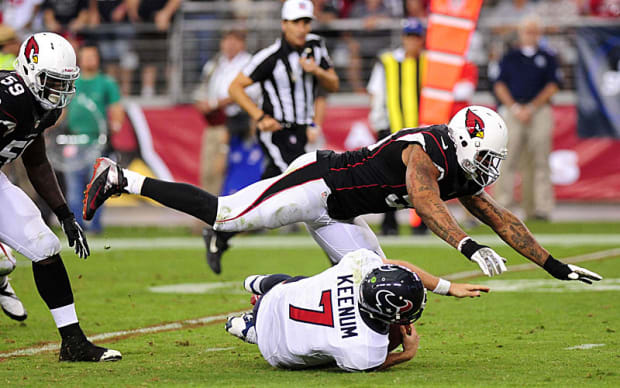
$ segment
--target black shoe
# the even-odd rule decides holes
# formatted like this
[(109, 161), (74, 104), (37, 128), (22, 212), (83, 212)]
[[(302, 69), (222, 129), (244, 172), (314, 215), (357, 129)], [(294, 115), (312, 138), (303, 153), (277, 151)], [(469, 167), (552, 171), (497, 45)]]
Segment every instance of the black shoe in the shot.
[(117, 361), (122, 359), (121, 353), (115, 350), (105, 348), (94, 345), (84, 337), (81, 336), (77, 339), (72, 337), (65, 339), (63, 339), (59, 356), (59, 361), (69, 361), (73, 362), (82, 361), (90, 362)]
[(227, 250), (229, 246), (227, 242), (219, 236), (217, 232), (210, 228), (203, 228), (203, 237), (206, 247), (206, 257), (207, 263), (211, 269), (215, 274), (221, 274), (221, 258), (223, 253)]

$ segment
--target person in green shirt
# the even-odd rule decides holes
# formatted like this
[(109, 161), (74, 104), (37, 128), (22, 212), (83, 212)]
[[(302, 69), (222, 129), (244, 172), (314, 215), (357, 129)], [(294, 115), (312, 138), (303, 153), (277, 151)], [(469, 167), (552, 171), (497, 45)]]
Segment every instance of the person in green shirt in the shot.
[(0, 70), (14, 70), (14, 62), (16, 58), (19, 51), (20, 43), (15, 32), (11, 27), (4, 25), (0, 24)]
[[(78, 163), (66, 163), (71, 166), (65, 174), (67, 197), (70, 208), (77, 214), (81, 214), (83, 193), (92, 173), (92, 164), (100, 152), (104, 151), (109, 132), (115, 133), (121, 129), (124, 118), (124, 111), (117, 82), (100, 71), (100, 58), (98, 49), (95, 45), (87, 43), (80, 48), (78, 54), (79, 65), (81, 69), (81, 77), (75, 82), (76, 96), (68, 107), (67, 116), (67, 123), (69, 134), (74, 135), (72, 143), (65, 146), (63, 153), (66, 159), (73, 159)], [(86, 230), (97, 234), (102, 232), (100, 213), (89, 225), (82, 225)], [(85, 222), (78, 217), (80, 224)], [(87, 160), (91, 154), (93, 160)]]

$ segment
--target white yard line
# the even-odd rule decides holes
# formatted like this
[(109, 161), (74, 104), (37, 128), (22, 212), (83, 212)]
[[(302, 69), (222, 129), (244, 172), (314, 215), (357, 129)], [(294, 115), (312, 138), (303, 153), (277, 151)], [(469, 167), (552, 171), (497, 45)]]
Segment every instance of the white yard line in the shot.
[(227, 347), (223, 348), (209, 348), (205, 349), (205, 352), (214, 352), (230, 350), (235, 349), (235, 347)]
[(565, 348), (565, 350), (584, 350), (591, 349), (597, 347), (605, 346), (605, 344), (582, 344), (580, 345), (574, 346)]

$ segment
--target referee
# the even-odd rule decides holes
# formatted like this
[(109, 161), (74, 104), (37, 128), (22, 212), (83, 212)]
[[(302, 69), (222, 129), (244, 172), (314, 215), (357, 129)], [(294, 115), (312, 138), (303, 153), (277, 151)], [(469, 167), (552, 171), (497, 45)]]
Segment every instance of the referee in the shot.
[[(229, 96), (256, 121), (259, 132), (259, 141), (264, 151), (267, 162), (262, 179), (273, 177), (283, 173), (292, 161), (306, 152), (308, 126), (314, 122), (314, 102), (319, 86), (330, 92), (336, 92), (339, 86), (339, 79), (335, 71), (323, 40), (318, 36), (310, 33), (313, 16), (313, 3), (309, 0), (288, 0), (283, 3), (281, 25), (283, 34), (275, 43), (261, 50), (253, 56), (248, 65), (238, 74), (229, 87)], [(205, 242), (207, 246), (207, 263), (216, 274), (221, 272), (220, 262), (222, 253), (229, 247), (227, 242), (235, 233), (216, 232), (207, 228), (204, 233)], [(246, 93), (245, 88), (255, 83), (260, 83), (262, 91), (262, 103), (259, 108)]]

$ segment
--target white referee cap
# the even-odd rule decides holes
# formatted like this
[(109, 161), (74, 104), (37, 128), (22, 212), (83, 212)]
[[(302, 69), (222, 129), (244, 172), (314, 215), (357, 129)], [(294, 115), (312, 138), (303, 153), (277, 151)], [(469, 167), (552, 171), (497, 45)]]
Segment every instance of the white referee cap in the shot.
[(281, 16), (282, 20), (296, 20), (306, 18), (314, 19), (313, 11), (314, 7), (312, 1), (308, 0), (288, 0), (284, 2), (282, 9), (282, 14)]

